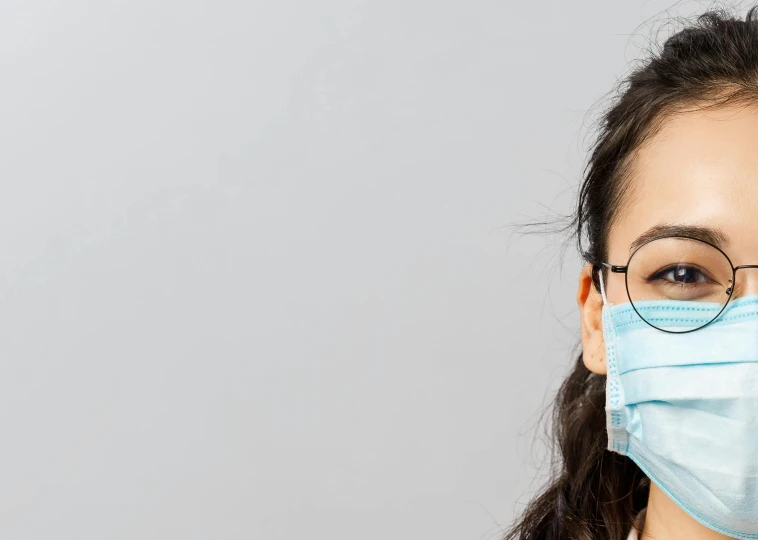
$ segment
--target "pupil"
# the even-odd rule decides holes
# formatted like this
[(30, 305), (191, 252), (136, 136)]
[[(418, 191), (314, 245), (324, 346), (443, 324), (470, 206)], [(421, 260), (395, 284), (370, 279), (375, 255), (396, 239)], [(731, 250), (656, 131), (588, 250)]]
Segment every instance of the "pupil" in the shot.
[(692, 270), (686, 267), (678, 267), (675, 272), (677, 277), (684, 278), (686, 278), (681, 281), (687, 282), (690, 282), (692, 279)]

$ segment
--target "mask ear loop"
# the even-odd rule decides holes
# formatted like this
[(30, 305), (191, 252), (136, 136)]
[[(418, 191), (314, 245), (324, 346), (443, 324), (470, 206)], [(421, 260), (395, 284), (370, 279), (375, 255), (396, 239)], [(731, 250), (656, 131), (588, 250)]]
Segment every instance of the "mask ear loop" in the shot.
[(599, 276), (600, 287), (602, 299), (603, 301), (603, 305), (607, 306), (611, 305), (610, 304), (607, 299), (605, 292), (603, 278), (603, 272), (602, 267), (600, 267), (598, 272)]

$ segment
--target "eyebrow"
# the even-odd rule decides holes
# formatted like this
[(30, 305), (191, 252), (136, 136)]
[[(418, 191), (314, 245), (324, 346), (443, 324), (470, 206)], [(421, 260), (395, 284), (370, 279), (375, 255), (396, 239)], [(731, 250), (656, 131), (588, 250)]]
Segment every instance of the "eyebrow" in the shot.
[(659, 224), (650, 228), (637, 237), (630, 245), (630, 253), (649, 240), (659, 236), (685, 236), (692, 237), (710, 243), (723, 250), (730, 244), (730, 239), (724, 232), (717, 228), (698, 225), (693, 225), (683, 224), (679, 225), (667, 224)]

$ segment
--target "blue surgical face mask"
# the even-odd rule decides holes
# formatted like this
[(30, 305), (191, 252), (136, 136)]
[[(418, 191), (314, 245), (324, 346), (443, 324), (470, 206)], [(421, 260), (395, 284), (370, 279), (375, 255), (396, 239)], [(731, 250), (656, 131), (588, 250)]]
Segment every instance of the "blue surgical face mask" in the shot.
[[(606, 406), (608, 449), (630, 457), (655, 484), (692, 517), (709, 528), (737, 539), (758, 539), (758, 295), (744, 296), (731, 301), (716, 320), (692, 333), (669, 333), (653, 328), (642, 320), (629, 303), (611, 305), (601, 288), (603, 298), (602, 319), (607, 363)], [(646, 313), (664, 327), (686, 326), (691, 328), (701, 309), (714, 307), (708, 303), (657, 300), (645, 302)]]

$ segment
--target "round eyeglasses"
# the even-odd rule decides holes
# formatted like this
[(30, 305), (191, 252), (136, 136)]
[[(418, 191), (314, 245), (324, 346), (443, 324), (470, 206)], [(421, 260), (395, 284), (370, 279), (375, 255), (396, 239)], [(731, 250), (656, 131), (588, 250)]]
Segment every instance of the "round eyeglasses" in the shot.
[[(673, 333), (683, 333), (695, 331), (713, 322), (723, 312), (733, 293), (736, 271), (742, 268), (758, 268), (758, 265), (743, 265), (734, 267), (726, 254), (719, 248), (703, 240), (687, 236), (660, 236), (648, 240), (633, 251), (626, 266), (612, 265), (606, 262), (593, 263), (593, 273), (607, 268), (614, 273), (624, 273), (627, 295), (634, 310), (647, 324), (661, 331)], [(674, 328), (664, 328), (649, 316), (645, 317), (643, 307), (647, 301), (670, 300), (688, 302), (706, 302), (712, 304), (709, 313), (715, 313), (710, 320), (702, 320)]]

